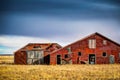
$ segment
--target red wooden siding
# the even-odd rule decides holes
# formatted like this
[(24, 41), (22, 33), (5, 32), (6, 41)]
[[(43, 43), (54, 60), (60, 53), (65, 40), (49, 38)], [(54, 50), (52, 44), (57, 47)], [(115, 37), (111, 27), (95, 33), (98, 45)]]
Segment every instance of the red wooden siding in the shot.
[(14, 63), (17, 64), (27, 64), (27, 55), (25, 51), (19, 51), (15, 53), (14, 56)]
[[(110, 63), (109, 60), (110, 55), (114, 55), (115, 57), (115, 63), (119, 63), (120, 58), (118, 56), (120, 52), (120, 45), (117, 43), (116, 43), (113, 41), (105, 37), (98, 33), (94, 33), (96, 34), (93, 34), (83, 39), (69, 45), (59, 50), (52, 53), (51, 52), (50, 58), (51, 56), (50, 60), (51, 64), (58, 64), (56, 63), (57, 57), (55, 56), (59, 54), (60, 56), (61, 54), (61, 60), (66, 60), (64, 61), (71, 60), (72, 60), (72, 63), (75, 64), (79, 64), (83, 62), (85, 63), (89, 63), (89, 54), (95, 54), (95, 64), (108, 64)], [(94, 49), (90, 49), (88, 45), (88, 43), (89, 39), (95, 39), (96, 41), (96, 48)], [(65, 58), (65, 54), (68, 54), (68, 52), (67, 48), (71, 48), (71, 52), (73, 53), (69, 54), (69, 57), (67, 58)], [(103, 40), (106, 40), (107, 42), (107, 44), (105, 45), (103, 44)], [(107, 56), (105, 57), (101, 54), (103, 54), (103, 52), (107, 53)], [(81, 56), (78, 56), (78, 52), (81, 52)]]
[[(15, 52), (14, 55), (14, 63), (17, 64), (27, 64), (27, 51), (31, 50), (36, 51), (41, 51), (42, 50), (44, 54), (44, 57), (48, 55), (53, 51), (57, 50), (58, 49), (62, 47), (58, 44), (56, 43), (31, 43), (29, 44)], [(37, 49), (34, 47), (39, 47)], [(39, 48), (40, 48), (40, 49), (39, 50)]]
[[(88, 36), (82, 39), (68, 45), (62, 48), (61, 46), (55, 43), (31, 43), (22, 48), (15, 52), (14, 57), (15, 55), (14, 62), (15, 60), (15, 64), (27, 64), (27, 55), (26, 51), (33, 50), (39, 50), (37, 51), (42, 50), (44, 52), (44, 56), (45, 64), (76, 64), (90, 64), (88, 63), (94, 64), (92, 63), (99, 64), (103, 64), (116, 63), (120, 63), (120, 55), (119, 57), (120, 51), (120, 44), (117, 43), (98, 33), (94, 33), (94, 34)], [(89, 48), (89, 40), (92, 39), (91, 44), (95, 41), (96, 42), (96, 46), (93, 46), (96, 48)], [(37, 49), (33, 47), (35, 47), (40, 47), (40, 50), (39, 48)], [(106, 56), (104, 56), (103, 57), (103, 52), (104, 54), (105, 55), (106, 53)], [(104, 44), (103, 42), (104, 40)], [(92, 45), (91, 47), (93, 47)], [(111, 57), (111, 61), (110, 59)]]

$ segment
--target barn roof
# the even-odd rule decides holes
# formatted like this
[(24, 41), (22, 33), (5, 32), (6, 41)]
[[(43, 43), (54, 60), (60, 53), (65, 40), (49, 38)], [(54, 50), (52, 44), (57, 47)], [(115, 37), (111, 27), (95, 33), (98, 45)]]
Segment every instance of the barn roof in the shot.
[(97, 35), (104, 38), (109, 41), (113, 43), (118, 46), (120, 46), (120, 44), (108, 38), (97, 32), (94, 33), (83, 38), (72, 43), (67, 45), (68, 46), (64, 46), (64, 47), (52, 52), (51, 54), (56, 52), (60, 50), (70, 46), (71, 45), (81, 41), (90, 37), (91, 36)]
[(51, 46), (51, 45), (55, 44), (59, 46), (60, 48), (61, 46), (57, 43), (28, 43), (28, 44), (16, 51), (17, 53), (17, 51), (21, 51), (34, 50), (44, 50)]

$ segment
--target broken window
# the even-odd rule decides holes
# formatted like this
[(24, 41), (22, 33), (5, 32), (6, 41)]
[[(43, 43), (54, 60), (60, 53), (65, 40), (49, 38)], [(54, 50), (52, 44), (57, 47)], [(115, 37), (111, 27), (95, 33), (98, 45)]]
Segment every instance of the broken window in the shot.
[(107, 53), (105, 52), (103, 52), (102, 56), (106, 57), (107, 55)]
[(39, 58), (40, 54), (40, 51), (34, 51), (34, 56), (35, 58)]
[(35, 46), (32, 48), (41, 48), (41, 46)]
[(30, 64), (37, 64), (35, 63), (42, 64), (43, 62), (43, 55), (44, 57), (43, 51), (27, 51), (27, 63)]
[(96, 40), (94, 39), (90, 39), (89, 42), (89, 48), (96, 48)]
[(65, 54), (65, 58), (68, 58), (69, 57), (68, 54)]
[(81, 52), (78, 52), (78, 56), (81, 56)]
[(27, 52), (28, 54), (28, 58), (34, 58), (34, 51), (29, 51)]

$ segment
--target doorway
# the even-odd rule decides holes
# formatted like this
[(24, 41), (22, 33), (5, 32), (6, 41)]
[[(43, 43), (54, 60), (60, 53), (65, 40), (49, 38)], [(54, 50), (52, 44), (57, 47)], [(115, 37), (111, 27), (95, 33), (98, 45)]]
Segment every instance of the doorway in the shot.
[(114, 64), (115, 62), (115, 60), (114, 55), (110, 55), (109, 58), (109, 60), (110, 64)]
[(48, 55), (44, 57), (44, 64), (45, 64), (49, 65), (50, 63), (50, 55)]
[(57, 64), (61, 64), (61, 55), (57, 55)]
[(89, 54), (89, 64), (95, 64), (95, 54)]

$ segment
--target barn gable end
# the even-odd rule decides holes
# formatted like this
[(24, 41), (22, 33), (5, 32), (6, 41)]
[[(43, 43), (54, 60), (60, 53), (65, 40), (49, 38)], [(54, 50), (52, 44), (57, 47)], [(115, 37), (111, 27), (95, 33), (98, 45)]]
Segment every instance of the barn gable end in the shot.
[(50, 56), (51, 58), (50, 57), (51, 61), (50, 59), (51, 62), (49, 63), (54, 64), (102, 64), (115, 63), (119, 63), (120, 61), (119, 52), (120, 54), (120, 44), (116, 43), (116, 42), (111, 40), (104, 36), (98, 33), (94, 33), (94, 34), (88, 36), (82, 39), (68, 45), (56, 51), (52, 52)]
[(58, 49), (62, 47), (58, 44), (56, 43), (30, 43), (28, 44), (22, 48), (18, 50), (14, 53), (14, 63), (17, 64), (50, 64), (47, 62), (50, 62), (48, 59), (46, 63), (46, 59), (45, 61), (47, 55), (48, 55), (53, 51)]

